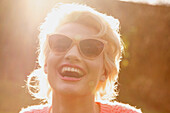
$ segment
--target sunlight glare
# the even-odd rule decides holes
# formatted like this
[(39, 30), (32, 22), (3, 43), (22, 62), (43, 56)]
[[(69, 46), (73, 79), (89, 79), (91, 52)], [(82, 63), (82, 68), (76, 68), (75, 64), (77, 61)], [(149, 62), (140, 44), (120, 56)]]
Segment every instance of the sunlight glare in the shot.
[(121, 0), (119, 1), (131, 2), (140, 3), (144, 3), (154, 5), (170, 5), (170, 0)]

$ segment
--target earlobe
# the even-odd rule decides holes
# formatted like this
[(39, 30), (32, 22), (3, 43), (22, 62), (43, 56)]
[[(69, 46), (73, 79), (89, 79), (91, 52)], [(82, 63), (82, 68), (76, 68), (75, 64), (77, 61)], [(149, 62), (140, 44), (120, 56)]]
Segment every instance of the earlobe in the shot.
[(107, 79), (107, 75), (106, 70), (104, 70), (102, 75), (100, 77), (100, 81), (103, 82)]
[(47, 64), (44, 65), (44, 71), (46, 75), (47, 73)]
[(100, 81), (103, 82), (106, 80), (106, 76), (104, 75), (103, 74), (100, 78)]

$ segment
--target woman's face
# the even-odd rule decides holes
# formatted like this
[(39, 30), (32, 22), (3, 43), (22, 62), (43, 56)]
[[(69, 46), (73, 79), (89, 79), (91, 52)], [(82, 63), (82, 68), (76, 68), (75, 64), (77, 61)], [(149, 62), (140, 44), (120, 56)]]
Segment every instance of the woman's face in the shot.
[[(44, 67), (45, 71), (48, 75), (48, 80), (54, 92), (58, 93), (59, 94), (63, 94), (73, 96), (77, 95), (78, 96), (93, 95), (97, 85), (100, 81), (102, 82), (105, 77), (104, 73), (103, 60), (103, 53), (99, 56), (93, 59), (88, 59), (84, 57), (80, 54), (79, 50), (76, 44), (70, 49), (70, 50), (63, 54), (56, 54), (55, 52), (51, 51), (47, 57), (47, 60)], [(55, 33), (60, 34), (64, 34), (64, 35), (73, 39), (77, 39), (77, 37), (80, 39), (84, 38), (82, 39), (90, 38), (85, 35), (94, 35), (98, 33), (99, 32), (95, 29), (91, 27), (76, 23), (70, 23), (63, 25), (57, 29)]]

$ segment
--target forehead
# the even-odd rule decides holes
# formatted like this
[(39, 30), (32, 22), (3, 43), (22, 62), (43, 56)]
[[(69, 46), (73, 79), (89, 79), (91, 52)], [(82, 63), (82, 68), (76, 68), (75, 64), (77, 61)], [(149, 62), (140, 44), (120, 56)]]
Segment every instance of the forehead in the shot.
[(77, 38), (75, 39), (80, 38), (89, 38), (89, 36), (93, 36), (97, 34), (99, 31), (96, 29), (92, 27), (77, 23), (68, 23), (66, 24), (65, 24), (61, 26), (57, 29), (56, 29), (55, 33), (63, 34), (71, 38)]

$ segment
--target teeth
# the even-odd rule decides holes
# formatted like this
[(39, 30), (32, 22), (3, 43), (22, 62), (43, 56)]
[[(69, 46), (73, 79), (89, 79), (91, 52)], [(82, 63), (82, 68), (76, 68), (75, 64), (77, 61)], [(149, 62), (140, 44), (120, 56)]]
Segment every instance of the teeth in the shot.
[(80, 73), (78, 69), (75, 69), (75, 72)]
[(70, 71), (73, 71), (71, 72), (75, 71), (74, 68), (71, 68)]
[(82, 75), (83, 73), (80, 69), (71, 67), (63, 67), (61, 71), (62, 73), (66, 71), (76, 72)]
[(69, 67), (66, 69), (69, 71), (71, 71), (71, 68)]

